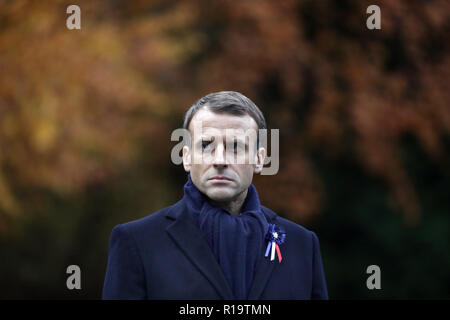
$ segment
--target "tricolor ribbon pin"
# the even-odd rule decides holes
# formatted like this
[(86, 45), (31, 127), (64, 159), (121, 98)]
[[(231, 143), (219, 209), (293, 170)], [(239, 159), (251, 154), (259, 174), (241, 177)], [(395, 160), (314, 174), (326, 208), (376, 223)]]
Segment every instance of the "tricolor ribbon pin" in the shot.
[(269, 226), (268, 230), (266, 234), (266, 239), (268, 240), (267, 249), (266, 247), (265, 257), (268, 257), (270, 251), (270, 259), (271, 261), (275, 260), (275, 253), (276, 253), (278, 257), (279, 263), (281, 263), (282, 259), (281, 251), (280, 250), (279, 246), (283, 243), (284, 243), (286, 237), (286, 233), (279, 227), (274, 224), (269, 224)]

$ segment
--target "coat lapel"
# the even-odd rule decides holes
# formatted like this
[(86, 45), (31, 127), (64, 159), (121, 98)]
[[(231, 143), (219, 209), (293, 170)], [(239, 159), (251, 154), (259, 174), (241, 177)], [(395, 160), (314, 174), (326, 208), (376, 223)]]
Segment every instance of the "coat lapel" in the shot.
[(258, 300), (260, 297), (268, 281), (273, 270), (275, 265), (275, 261), (271, 261), (267, 258), (265, 258), (262, 253), (262, 257), (258, 264), (253, 282), (249, 293), (248, 300)]
[(231, 300), (234, 299), (232, 292), (227, 282), (223, 273), (212, 252), (200, 231), (192, 219), (182, 199), (174, 205), (167, 215), (176, 220), (168, 226), (166, 230), (175, 242), (189, 259), (212, 284), (223, 299)]
[[(271, 261), (268, 258), (264, 257), (264, 252), (262, 252), (261, 252), (258, 264), (256, 270), (253, 282), (251, 287), (248, 298), (250, 300), (258, 300), (263, 292), (264, 289), (270, 277), (275, 265), (275, 261)], [(276, 219), (276, 214), (268, 210), (264, 207), (261, 208), (266, 217), (268, 223), (274, 223), (275, 217)], [(267, 243), (264, 243), (263, 248), (265, 252), (266, 244)]]

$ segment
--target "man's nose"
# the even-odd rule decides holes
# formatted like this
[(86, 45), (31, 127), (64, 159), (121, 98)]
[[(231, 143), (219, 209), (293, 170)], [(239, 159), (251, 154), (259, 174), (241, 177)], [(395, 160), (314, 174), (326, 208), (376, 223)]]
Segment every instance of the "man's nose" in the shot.
[(218, 144), (214, 153), (213, 162), (213, 164), (215, 167), (220, 166), (227, 166), (226, 156), (225, 153), (225, 149), (223, 145), (224, 144)]

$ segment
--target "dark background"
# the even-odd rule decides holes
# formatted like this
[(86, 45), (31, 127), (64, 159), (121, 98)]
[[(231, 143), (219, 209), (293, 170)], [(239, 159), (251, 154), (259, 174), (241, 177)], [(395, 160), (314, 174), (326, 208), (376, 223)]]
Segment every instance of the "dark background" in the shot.
[[(235, 89), (253, 100), (264, 112), (270, 128), (280, 128), (280, 170), (275, 176), (256, 176), (254, 182), (263, 204), (285, 217), (314, 231), (319, 235), (330, 299), (450, 299), (450, 196), (450, 160), (449, 53), (450, 5), (449, 1), (334, 1), (330, 0), (188, 1), (0, 1), (0, 299), (97, 299), (101, 297), (110, 231), (115, 225), (147, 215), (180, 200), (187, 173), (170, 162), (171, 131), (182, 126), (182, 117), (191, 104), (209, 92)], [(66, 267), (72, 264), (81, 266), (82, 290), (66, 289)], [(81, 7), (81, 30), (66, 29), (66, 7), (72, 3)], [(373, 263), (381, 268), (381, 290), (366, 289), (366, 268)], [(381, 30), (368, 30), (366, 8), (373, 3), (381, 7)]]

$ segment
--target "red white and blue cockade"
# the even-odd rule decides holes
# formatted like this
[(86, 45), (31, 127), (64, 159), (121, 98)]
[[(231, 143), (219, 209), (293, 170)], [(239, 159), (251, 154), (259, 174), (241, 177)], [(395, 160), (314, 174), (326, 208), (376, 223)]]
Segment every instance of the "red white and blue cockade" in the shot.
[(280, 264), (282, 260), (282, 258), (281, 252), (279, 246), (284, 243), (284, 242), (286, 238), (286, 233), (278, 226), (274, 224), (269, 224), (269, 227), (265, 237), (268, 241), (267, 248), (266, 247), (265, 257), (268, 257), (269, 253), (270, 250), (271, 252), (271, 256), (270, 260), (273, 261), (275, 258), (275, 253), (276, 251), (278, 258)]

